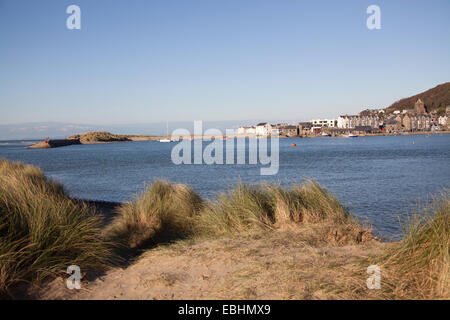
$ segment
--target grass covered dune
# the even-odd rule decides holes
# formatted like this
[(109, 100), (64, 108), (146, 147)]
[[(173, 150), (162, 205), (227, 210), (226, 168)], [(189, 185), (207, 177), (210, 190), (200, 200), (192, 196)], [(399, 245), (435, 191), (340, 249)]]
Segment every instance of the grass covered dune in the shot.
[(82, 265), (90, 269), (96, 269), (105, 267), (108, 261), (110, 250), (100, 235), (100, 218), (93, 213), (90, 208), (71, 199), (65, 193), (63, 187), (59, 184), (46, 178), (40, 169), (19, 163), (13, 163), (0, 159), (0, 294), (6, 294), (9, 288), (19, 283), (39, 284), (43, 280), (64, 270), (71, 264)]
[(314, 181), (308, 181), (301, 185), (295, 185), (290, 189), (267, 184), (253, 186), (242, 184), (236, 186), (228, 192), (220, 194), (212, 201), (203, 201), (193, 189), (185, 185), (175, 184), (165, 181), (156, 181), (132, 202), (126, 203), (119, 209), (119, 213), (107, 230), (107, 235), (114, 242), (131, 248), (145, 249), (160, 243), (178, 239), (195, 238), (213, 238), (223, 236), (230, 236), (252, 232), (266, 232), (294, 228), (299, 225), (314, 225), (317, 237), (328, 243), (337, 243), (342, 244), (359, 243), (372, 239), (370, 230), (359, 223), (339, 202), (336, 198)]
[[(162, 181), (155, 181), (133, 200), (120, 206), (113, 221), (105, 227), (92, 207), (69, 198), (61, 185), (46, 178), (38, 168), (0, 159), (0, 295), (14, 297), (13, 290), (18, 284), (27, 284), (40, 289), (35, 297), (47, 299), (97, 299), (121, 297), (127, 299), (173, 298), (270, 299), (274, 298), (293, 299), (449, 299), (449, 282), (450, 196), (446, 191), (425, 211), (412, 216), (402, 241), (395, 243), (382, 243), (372, 237), (370, 228), (362, 224), (344, 208), (332, 194), (313, 181), (285, 188), (275, 185), (238, 185), (210, 200), (204, 200), (189, 186)], [(61, 281), (50, 281), (60, 276), (72, 264), (78, 265), (87, 273), (102, 269), (108, 282), (99, 279), (82, 284), (90, 289), (79, 292), (67, 291)], [(382, 290), (368, 290), (366, 286), (366, 267), (372, 263), (382, 267)], [(126, 260), (128, 267), (119, 269), (113, 262)]]

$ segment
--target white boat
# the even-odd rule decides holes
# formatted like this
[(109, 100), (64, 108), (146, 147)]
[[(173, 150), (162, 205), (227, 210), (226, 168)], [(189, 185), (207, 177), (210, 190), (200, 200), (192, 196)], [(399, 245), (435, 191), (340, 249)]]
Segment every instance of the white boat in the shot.
[[(162, 138), (164, 139), (160, 139), (159, 142), (166, 143), (174, 142), (173, 141), (173, 140), (166, 138)], [(168, 130), (168, 122), (166, 122), (166, 136), (169, 137)]]
[(353, 138), (358, 137), (358, 135), (352, 134), (351, 133), (346, 137)]
[(331, 135), (327, 133), (323, 132), (321, 135), (321, 136), (326, 137), (330, 137)]

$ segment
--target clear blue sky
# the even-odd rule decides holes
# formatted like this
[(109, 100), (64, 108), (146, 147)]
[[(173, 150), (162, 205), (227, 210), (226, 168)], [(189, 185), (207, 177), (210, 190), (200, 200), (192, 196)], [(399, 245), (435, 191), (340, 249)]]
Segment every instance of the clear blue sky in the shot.
[[(147, 123), (152, 121), (229, 120), (247, 119), (264, 120), (276, 119), (303, 120), (319, 117), (335, 117), (341, 114), (358, 112), (364, 107), (385, 107), (400, 98), (418, 93), (450, 79), (450, 0), (421, 1), (401, 0), (342, 1), (258, 0), (113, 0), (52, 0), (42, 1), (0, 0), (0, 124), (47, 121), (99, 124)], [(371, 3), (381, 6), (382, 29), (371, 31), (366, 28), (366, 9)], [(82, 30), (66, 29), (66, 9), (71, 3), (81, 6)]]

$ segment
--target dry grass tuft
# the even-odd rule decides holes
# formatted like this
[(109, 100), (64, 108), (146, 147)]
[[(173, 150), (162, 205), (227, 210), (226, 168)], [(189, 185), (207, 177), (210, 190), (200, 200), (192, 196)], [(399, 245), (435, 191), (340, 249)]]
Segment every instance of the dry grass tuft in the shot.
[(13, 163), (0, 159), (0, 293), (5, 294), (11, 286), (23, 282), (36, 284), (49, 276), (65, 270), (70, 265), (74, 264), (80, 266), (83, 270), (101, 268), (107, 263), (109, 256), (109, 250), (106, 244), (100, 237), (100, 223), (99, 218), (94, 216), (87, 206), (81, 205), (68, 198), (65, 194), (61, 185), (47, 179), (38, 168), (20, 163)]
[(445, 190), (440, 197), (435, 198), (429, 206), (425, 208), (421, 214), (416, 213), (412, 215), (402, 241), (385, 255), (381, 258), (385, 261), (383, 267), (384, 282), (386, 287), (383, 291), (390, 296), (402, 298), (425, 299), (450, 299), (450, 192)]
[(352, 242), (359, 243), (371, 238), (370, 230), (361, 226), (342, 206), (336, 198), (313, 181), (308, 181), (301, 186), (296, 185), (291, 190), (267, 184), (254, 186), (241, 184), (226, 193), (219, 194), (215, 200), (205, 203), (189, 186), (160, 181), (155, 181), (133, 202), (124, 204), (119, 210), (119, 214), (107, 230), (108, 238), (128, 248), (148, 248), (159, 243), (188, 238), (211, 237), (250, 232), (265, 232), (277, 229), (294, 228), (300, 225), (310, 225), (311, 232), (322, 238), (316, 240), (341, 244)]
[(370, 230), (359, 223), (339, 202), (334, 196), (314, 181), (309, 180), (301, 185), (295, 185), (290, 189), (267, 184), (257, 186), (239, 185), (228, 192), (220, 194), (217, 199), (207, 204), (200, 217), (202, 233), (212, 235), (221, 235), (254, 231), (293, 228), (299, 225), (310, 225), (313, 232), (324, 241), (342, 244), (352, 242), (359, 243), (372, 238)]
[(269, 230), (274, 228), (275, 219), (271, 199), (267, 191), (260, 187), (241, 184), (225, 193), (219, 194), (217, 199), (207, 204), (202, 212), (201, 221), (202, 233), (214, 235), (213, 236), (225, 234), (246, 232), (253, 230)]
[(107, 234), (109, 238), (129, 248), (142, 248), (153, 245), (159, 242), (173, 240), (187, 237), (193, 235), (196, 231), (197, 224), (196, 219), (203, 204), (202, 200), (195, 191), (186, 185), (178, 184), (174, 184), (164, 181), (155, 181), (133, 202), (126, 203), (120, 207), (119, 214), (114, 220), (108, 229)]

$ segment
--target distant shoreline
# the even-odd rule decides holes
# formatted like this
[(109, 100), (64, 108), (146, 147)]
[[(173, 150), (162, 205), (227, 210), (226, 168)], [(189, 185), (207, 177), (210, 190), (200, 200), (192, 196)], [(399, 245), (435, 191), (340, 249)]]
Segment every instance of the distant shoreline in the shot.
[[(164, 136), (136, 136), (130, 135), (126, 136), (126, 140), (96, 141), (86, 141), (71, 139), (48, 140), (48, 142), (42, 141), (30, 146), (24, 147), (27, 149), (46, 149), (55, 148), (73, 145), (85, 145), (115, 143), (126, 142), (149, 141), (157, 141), (161, 139), (167, 139), (170, 137)], [(359, 137), (386, 136), (399, 136), (422, 135), (450, 134), (449, 130), (445, 131), (428, 131), (408, 132), (386, 133), (370, 133), (357, 135)], [(180, 136), (180, 141), (185, 139), (192, 140), (203, 139), (210, 140), (214, 138), (223, 138), (223, 140), (230, 138), (260, 138), (262, 137), (247, 135), (239, 135), (235, 135), (221, 136), (204, 135), (200, 136), (189, 135), (191, 136)], [(305, 136), (280, 136), (281, 139), (290, 138), (297, 139), (312, 138), (322, 138), (322, 135), (309, 135)], [(346, 138), (349, 136), (343, 135), (335, 135), (324, 138)]]

